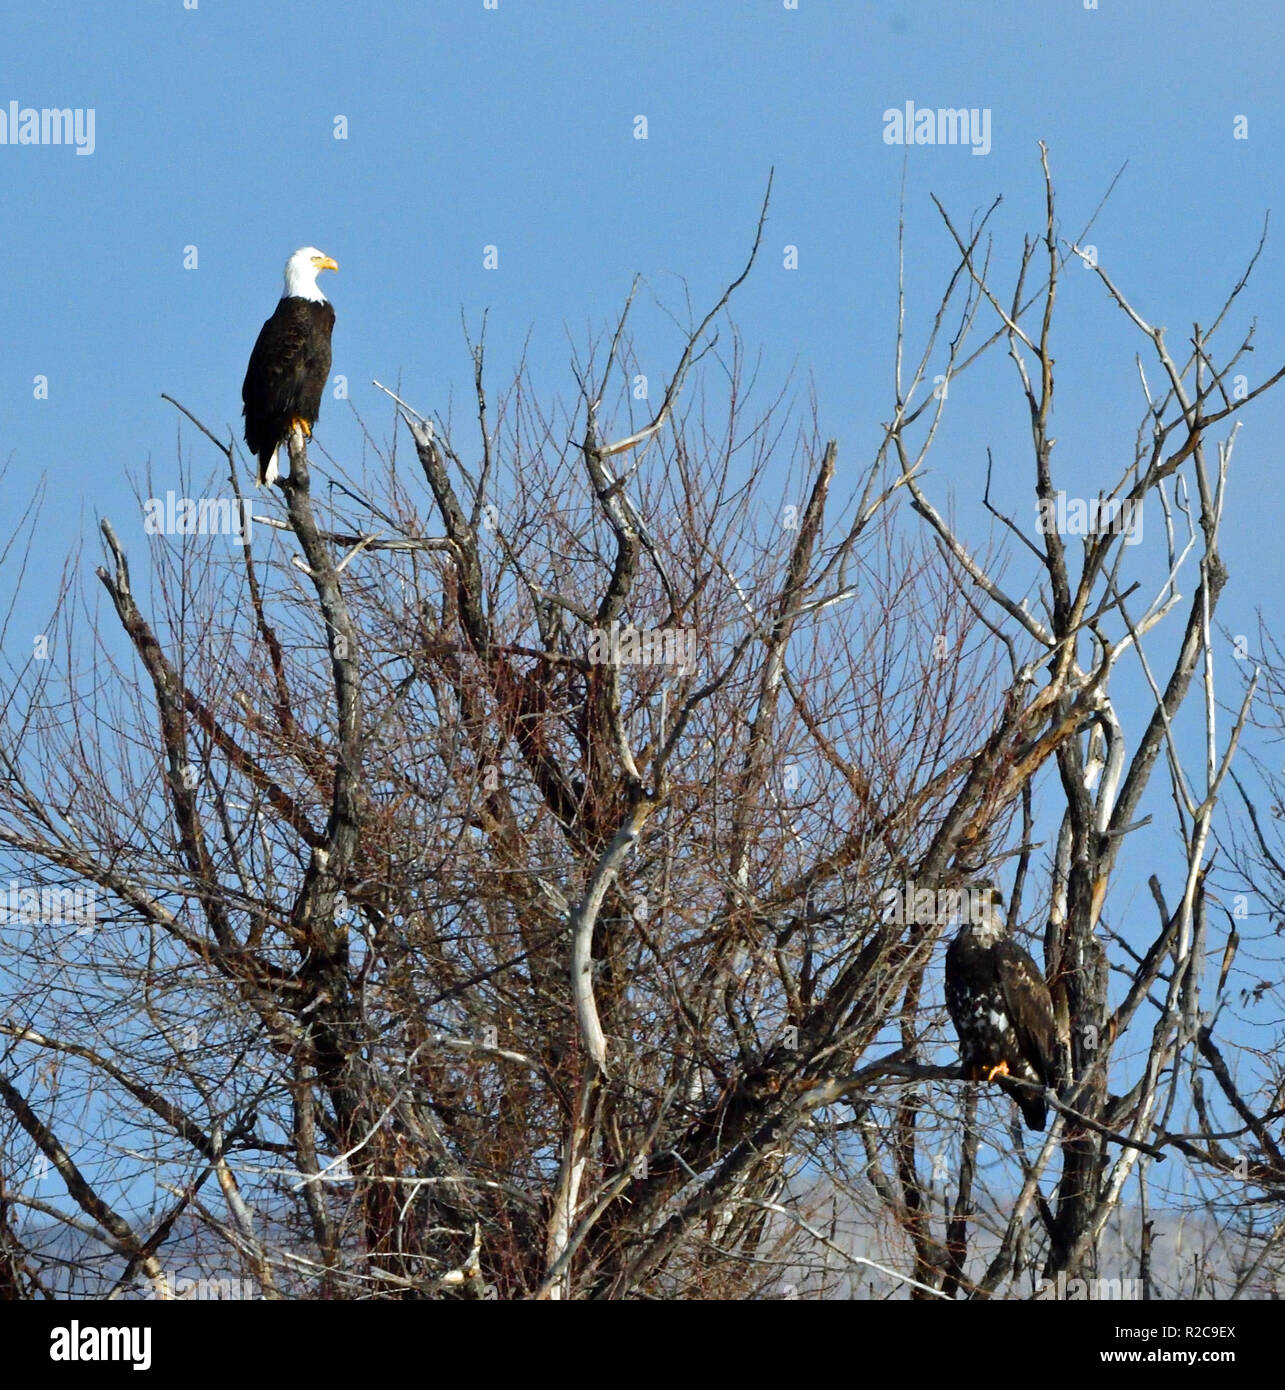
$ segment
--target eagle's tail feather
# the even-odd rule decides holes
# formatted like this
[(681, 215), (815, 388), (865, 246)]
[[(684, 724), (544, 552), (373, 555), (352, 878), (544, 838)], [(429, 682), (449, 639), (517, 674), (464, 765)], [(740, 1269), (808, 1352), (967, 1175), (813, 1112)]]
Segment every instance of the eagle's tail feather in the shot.
[(1007, 1082), (1002, 1078), (997, 1078), (1000, 1085), (1018, 1105), (1021, 1111), (1027, 1128), (1036, 1132), (1043, 1132), (1047, 1122), (1047, 1107), (1043, 1096), (1032, 1093), (1026, 1086)]
[(1043, 1132), (1046, 1126), (1047, 1118), (1047, 1110), (1044, 1099), (1025, 1095), (1019, 1101), (1025, 1122), (1028, 1128), (1036, 1132)]

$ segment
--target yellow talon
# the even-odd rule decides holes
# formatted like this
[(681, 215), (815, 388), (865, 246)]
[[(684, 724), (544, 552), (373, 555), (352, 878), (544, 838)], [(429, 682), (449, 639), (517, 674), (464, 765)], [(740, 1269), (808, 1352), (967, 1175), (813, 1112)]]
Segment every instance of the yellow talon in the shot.
[(997, 1076), (1006, 1076), (1010, 1075), (1006, 1059), (988, 1070), (985, 1075), (985, 1079), (989, 1082), (993, 1082)]
[(302, 432), (305, 437), (311, 439), (311, 428), (309, 422), (302, 417), (293, 417), (291, 421), (291, 430), (298, 429)]

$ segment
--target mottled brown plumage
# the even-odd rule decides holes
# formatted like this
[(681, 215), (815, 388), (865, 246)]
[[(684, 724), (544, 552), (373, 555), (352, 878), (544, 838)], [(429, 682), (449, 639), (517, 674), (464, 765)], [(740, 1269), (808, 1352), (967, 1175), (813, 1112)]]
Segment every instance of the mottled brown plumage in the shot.
[[(974, 1079), (995, 1080), (1018, 1104), (1029, 1129), (1044, 1130), (1048, 1111), (1043, 1098), (1008, 1078), (1057, 1088), (1057, 1039), (1052, 1000), (1044, 976), (1028, 953), (1008, 936), (1000, 905), (1003, 900), (986, 885), (981, 912), (971, 912), (947, 950), (945, 981), (947, 1006), (959, 1038), (963, 1068)], [(966, 895), (965, 903), (978, 903), (977, 893)]]

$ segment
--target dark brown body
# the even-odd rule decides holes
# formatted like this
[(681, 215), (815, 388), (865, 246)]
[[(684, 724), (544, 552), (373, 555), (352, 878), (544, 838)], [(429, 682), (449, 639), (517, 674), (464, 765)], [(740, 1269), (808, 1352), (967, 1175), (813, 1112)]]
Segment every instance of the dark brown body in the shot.
[(336, 313), (328, 301), (283, 296), (272, 316), (264, 323), (252, 352), (242, 389), (246, 444), (259, 460), (259, 475), (262, 482), (272, 456), (288, 435), (293, 419), (302, 419), (310, 426), (316, 421), (331, 365), (331, 339)]

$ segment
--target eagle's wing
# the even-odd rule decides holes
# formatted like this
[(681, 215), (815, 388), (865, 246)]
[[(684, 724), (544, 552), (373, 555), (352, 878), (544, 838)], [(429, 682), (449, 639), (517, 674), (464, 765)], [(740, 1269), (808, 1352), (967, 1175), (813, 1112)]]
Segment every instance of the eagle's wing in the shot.
[[(243, 400), (248, 410), (270, 418), (287, 415), (297, 409), (310, 372), (321, 353), (322, 343), (314, 341), (313, 324), (305, 305), (283, 299), (276, 312), (264, 323), (253, 350), (243, 385)], [(330, 367), (328, 332), (324, 344), (325, 365), (320, 374), (323, 380)]]
[(1056, 1085), (1057, 1040), (1052, 1000), (1045, 978), (1028, 953), (1009, 937), (1005, 937), (996, 946), (994, 956), (997, 973), (1006, 1008), (1023, 1055), (1046, 1086)]

